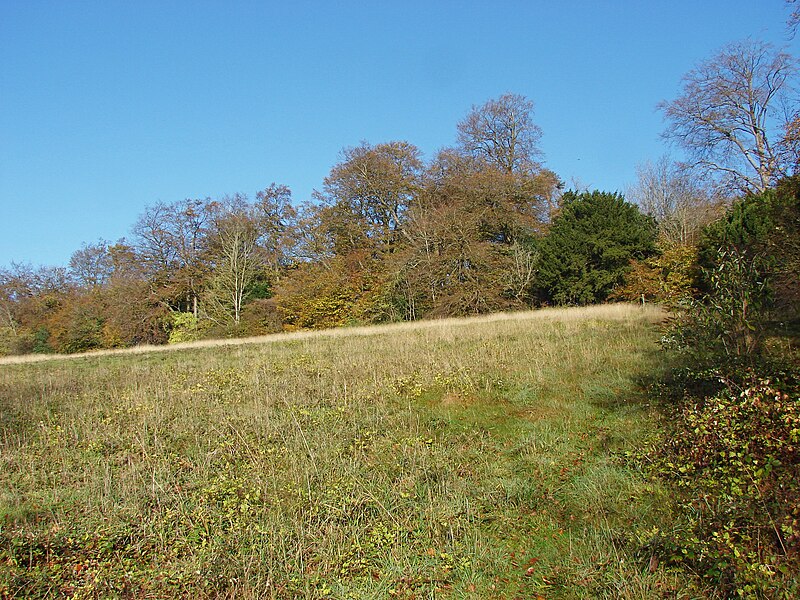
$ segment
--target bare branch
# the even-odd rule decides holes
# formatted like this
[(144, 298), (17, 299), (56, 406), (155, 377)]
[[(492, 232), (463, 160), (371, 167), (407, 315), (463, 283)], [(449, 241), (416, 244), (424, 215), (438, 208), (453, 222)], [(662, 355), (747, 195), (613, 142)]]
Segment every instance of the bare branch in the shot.
[(691, 163), (697, 166), (702, 173), (715, 179), (718, 185), (743, 192), (760, 192), (774, 185), (777, 180), (791, 172), (792, 162), (787, 154), (784, 138), (787, 127), (786, 115), (795, 112), (786, 108), (797, 104), (791, 93), (797, 74), (797, 61), (784, 52), (777, 52), (768, 44), (750, 40), (729, 45), (713, 58), (704, 62), (684, 76), (682, 94), (675, 100), (659, 104), (669, 124), (664, 135), (687, 151)]
[(535, 160), (542, 154), (538, 146), (542, 133), (540, 128), (532, 122), (533, 103), (520, 94), (504, 94), (495, 100), (491, 100), (479, 107), (474, 107), (464, 120), (458, 124), (458, 140), (461, 147), (467, 154), (482, 158), (509, 173), (523, 173), (539, 167)]

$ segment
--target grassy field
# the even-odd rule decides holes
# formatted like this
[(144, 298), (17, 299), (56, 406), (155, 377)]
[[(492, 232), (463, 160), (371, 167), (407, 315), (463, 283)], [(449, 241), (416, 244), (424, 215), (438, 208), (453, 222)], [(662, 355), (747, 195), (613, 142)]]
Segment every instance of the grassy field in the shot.
[(656, 423), (642, 391), (642, 381), (659, 368), (656, 323), (663, 317), (658, 310), (620, 305), (271, 338), (241, 345), (183, 348), (173, 351), (81, 357), (0, 366), (0, 597), (455, 598), (637, 598), (684, 597), (680, 582), (642, 550), (656, 529), (670, 520), (667, 492), (625, 466), (619, 456), (642, 443)]

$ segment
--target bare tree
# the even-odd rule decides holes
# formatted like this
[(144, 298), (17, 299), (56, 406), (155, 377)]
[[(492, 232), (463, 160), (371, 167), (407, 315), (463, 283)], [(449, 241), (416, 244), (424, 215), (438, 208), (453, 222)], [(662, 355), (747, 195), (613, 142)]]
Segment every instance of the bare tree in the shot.
[(509, 265), (504, 274), (504, 283), (506, 290), (521, 306), (527, 301), (526, 296), (530, 294), (531, 287), (535, 280), (538, 252), (534, 249), (516, 241), (510, 246), (510, 258)]
[(792, 98), (792, 88), (797, 72), (797, 61), (786, 53), (775, 51), (770, 44), (748, 40), (729, 45), (713, 58), (704, 62), (684, 76), (681, 96), (674, 100), (662, 102), (659, 106), (669, 124), (664, 136), (676, 142), (687, 152), (689, 159), (687, 165), (700, 175), (711, 178), (728, 189), (743, 192), (759, 193), (774, 185), (777, 180), (788, 174), (791, 158), (787, 153), (784, 137), (796, 107), (796, 100)]
[(637, 167), (638, 183), (627, 193), (631, 200), (637, 203), (644, 213), (653, 217), (658, 224), (660, 238), (669, 244), (689, 245), (696, 242), (700, 229), (712, 219), (716, 211), (707, 191), (701, 188), (689, 174), (665, 156), (654, 163), (647, 162)]
[(213, 220), (213, 230), (210, 236), (210, 252), (213, 257), (213, 269), (204, 299), (206, 314), (213, 320), (224, 325), (239, 325), (248, 288), (254, 280), (260, 262), (257, 249), (260, 234), (253, 208), (244, 196), (237, 194), (222, 201)]
[(178, 267), (178, 252), (173, 229), (173, 218), (174, 206), (160, 202), (147, 208), (134, 225), (132, 229), (135, 241), (135, 246), (145, 266), (150, 273), (168, 272)]
[(101, 239), (97, 243), (83, 244), (81, 248), (73, 253), (69, 262), (69, 273), (82, 286), (90, 289), (104, 286), (110, 279), (114, 271), (114, 261), (108, 243)]
[(786, 162), (790, 171), (795, 174), (800, 173), (800, 111), (798, 111), (786, 125), (783, 140), (783, 148)]
[(254, 205), (254, 212), (262, 224), (262, 247), (266, 259), (274, 274), (278, 273), (282, 267), (288, 266), (295, 259), (296, 233), (298, 217), (297, 211), (292, 205), (292, 194), (289, 186), (274, 183), (256, 194), (256, 201)]
[(796, 6), (797, 0), (786, 0), (786, 4), (791, 7), (791, 11), (789, 16), (787, 19), (787, 30), (792, 38), (796, 33), (797, 29), (800, 24), (800, 8)]
[(458, 124), (458, 141), (460, 149), (473, 156), (483, 158), (508, 173), (521, 173), (538, 168), (537, 158), (542, 155), (538, 145), (542, 134), (540, 129), (532, 120), (534, 105), (524, 96), (516, 94), (505, 94), (496, 99), (490, 100), (481, 106), (474, 106), (466, 118)]
[(213, 266), (208, 287), (204, 296), (206, 315), (222, 326), (239, 326), (245, 304), (253, 295), (255, 286), (266, 279), (273, 284), (276, 273), (288, 254), (288, 241), (296, 214), (290, 204), (291, 192), (287, 186), (273, 184), (257, 194), (256, 202), (250, 203), (246, 196), (238, 194), (224, 199), (218, 204), (212, 222), (209, 245), (209, 253)]

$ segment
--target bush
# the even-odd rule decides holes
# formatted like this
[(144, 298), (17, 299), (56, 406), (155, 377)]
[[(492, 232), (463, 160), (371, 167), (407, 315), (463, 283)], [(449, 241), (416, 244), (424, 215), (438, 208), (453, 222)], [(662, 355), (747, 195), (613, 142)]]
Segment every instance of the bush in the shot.
[(238, 336), (258, 336), (281, 332), (283, 328), (281, 314), (274, 301), (270, 299), (257, 299), (247, 303), (242, 310), (241, 321), (235, 333)]
[(659, 254), (644, 260), (632, 260), (630, 271), (625, 275), (623, 283), (612, 291), (610, 299), (636, 302), (657, 302), (673, 307), (691, 298), (694, 292), (693, 285), (697, 263), (697, 250), (694, 246), (675, 244), (661, 249)]
[(776, 598), (800, 598), (800, 466), (800, 372), (789, 354), (763, 343), (772, 320), (790, 317), (789, 302), (775, 302), (776, 297), (789, 298), (794, 288), (781, 282), (797, 270), (797, 238), (800, 234), (797, 193), (770, 192), (735, 203), (725, 217), (705, 230), (700, 247), (701, 275), (698, 279), (702, 298), (688, 300), (675, 317), (664, 341), (681, 356), (683, 365), (666, 384), (671, 417), (664, 440), (648, 454), (656, 474), (676, 484), (676, 501), (682, 517), (671, 533), (656, 536), (649, 547), (660, 548), (664, 559), (682, 565), (712, 586), (719, 597)]
[[(728, 252), (732, 251), (752, 261), (758, 261), (761, 274), (771, 294), (771, 299), (780, 319), (796, 319), (800, 314), (800, 176), (783, 180), (776, 190), (769, 190), (758, 196), (750, 196), (735, 203), (723, 218), (707, 227), (702, 234), (699, 249), (699, 263), (706, 273), (711, 273), (720, 263), (721, 251)], [(696, 284), (702, 291), (708, 291), (710, 283), (706, 277), (700, 277)]]
[(796, 374), (764, 380), (749, 372), (737, 380), (725, 379), (722, 391), (708, 398), (687, 398), (677, 409), (670, 433), (654, 455), (655, 471), (686, 491), (678, 496), (685, 522), (658, 542), (665, 560), (687, 567), (730, 598), (736, 594), (747, 597), (793, 598), (800, 592), (800, 585), (795, 576), (800, 566), (800, 487), (797, 482), (800, 475), (800, 388)]
[(763, 274), (762, 262), (759, 257), (750, 258), (733, 247), (720, 252), (715, 266), (704, 271), (710, 288), (707, 294), (699, 300), (687, 298), (673, 319), (671, 329), (664, 340), (669, 347), (688, 357), (697, 368), (725, 363), (757, 360), (761, 351), (766, 322), (770, 314), (770, 302), (766, 279)]
[(170, 316), (170, 326), (168, 343), (172, 344), (195, 341), (199, 340), (203, 338), (207, 328), (206, 323), (201, 323), (197, 317), (191, 312), (173, 312)]
[(33, 334), (27, 331), (15, 331), (8, 327), (0, 327), (0, 356), (17, 355), (27, 354), (33, 352), (36, 341)]

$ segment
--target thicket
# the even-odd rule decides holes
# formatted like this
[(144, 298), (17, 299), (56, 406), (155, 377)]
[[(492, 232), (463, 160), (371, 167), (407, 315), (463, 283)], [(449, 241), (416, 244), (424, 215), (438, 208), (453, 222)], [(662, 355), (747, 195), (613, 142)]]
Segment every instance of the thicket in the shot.
[(776, 189), (736, 202), (722, 219), (705, 228), (699, 248), (700, 266), (696, 282), (697, 296), (684, 298), (663, 341), (678, 365), (658, 388), (668, 405), (664, 436), (645, 456), (654, 472), (675, 485), (681, 517), (670, 532), (655, 532), (649, 543), (669, 563), (680, 565), (702, 579), (710, 597), (795, 598), (800, 594), (800, 378), (797, 347), (798, 240), (800, 236), (799, 178), (785, 180)]
[(133, 226), (131, 239), (88, 244), (74, 253), (67, 268), (35, 268), (21, 264), (0, 270), (0, 354), (39, 352), (76, 352), (102, 348), (264, 334), (278, 331), (480, 314), (552, 304), (586, 304), (604, 301), (623, 280), (632, 259), (644, 260), (653, 254), (654, 223), (619, 194), (563, 192), (559, 178), (538, 161), (541, 132), (532, 119), (533, 104), (522, 96), (507, 94), (474, 108), (458, 126), (458, 143), (424, 162), (417, 147), (402, 140), (346, 148), (310, 202), (296, 204), (287, 186), (272, 184), (251, 199), (241, 194), (215, 199), (192, 199), (149, 206)]

